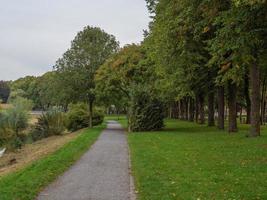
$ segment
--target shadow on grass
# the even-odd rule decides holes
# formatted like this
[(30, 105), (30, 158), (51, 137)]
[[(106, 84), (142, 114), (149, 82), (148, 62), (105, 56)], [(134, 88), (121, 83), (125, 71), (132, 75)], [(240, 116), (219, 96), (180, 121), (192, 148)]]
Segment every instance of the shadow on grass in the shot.
[[(236, 133), (229, 133), (228, 130), (228, 123), (226, 120), (225, 125), (225, 129), (223, 130), (219, 130), (216, 126), (210, 127), (206, 124), (200, 125), (202, 124), (196, 124), (195, 122), (191, 122), (178, 120), (171, 119), (170, 121), (169, 119), (165, 121), (165, 127), (161, 130), (150, 132), (139, 132), (142, 134), (150, 133), (157, 134), (169, 134), (167, 133), (175, 134), (179, 134), (183, 133), (184, 134), (200, 134), (198, 135), (205, 134), (213, 134), (220, 135), (220, 134), (233, 136), (236, 135), (242, 135), (245, 137), (246, 135), (249, 131), (250, 125), (248, 124), (238, 124), (238, 132)], [(261, 127), (262, 131), (261, 137), (266, 137), (267, 129), (266, 125)]]

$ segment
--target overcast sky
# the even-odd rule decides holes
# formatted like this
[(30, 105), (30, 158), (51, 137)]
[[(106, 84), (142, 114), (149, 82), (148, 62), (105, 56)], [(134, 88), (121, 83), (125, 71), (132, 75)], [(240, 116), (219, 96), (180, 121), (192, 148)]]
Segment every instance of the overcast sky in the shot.
[(146, 9), (145, 0), (0, 0), (0, 76), (0, 80), (13, 80), (28, 75), (40, 75), (51, 69), (55, 62), (70, 46), (70, 42), (75, 36), (77, 32), (83, 29), (85, 25), (98, 26), (107, 32), (114, 35), (120, 41), (121, 45), (140, 42), (143, 38), (143, 29), (147, 29), (149, 18), (148, 13)]

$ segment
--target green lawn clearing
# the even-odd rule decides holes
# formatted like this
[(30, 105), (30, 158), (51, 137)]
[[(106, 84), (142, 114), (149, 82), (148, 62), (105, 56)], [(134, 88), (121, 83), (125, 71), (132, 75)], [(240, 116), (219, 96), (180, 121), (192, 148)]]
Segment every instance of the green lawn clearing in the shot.
[(46, 157), (35, 162), (29, 166), (19, 171), (0, 178), (0, 200), (33, 200), (43, 188), (53, 181), (83, 155), (96, 140), (101, 132), (105, 126), (103, 125), (91, 129), (87, 129), (79, 136), (74, 140), (70, 142), (54, 153)]
[(223, 131), (219, 131), (215, 128), (211, 128), (206, 126), (197, 125), (193, 123), (174, 120), (167, 120), (166, 127), (163, 131), (146, 133), (132, 133), (128, 135), (131, 153), (132, 166), (136, 185), (136, 189), (140, 200), (244, 200), (267, 199), (267, 128), (264, 128), (262, 136), (258, 138), (246, 138), (245, 136), (248, 126), (242, 124), (239, 133), (231, 135)]

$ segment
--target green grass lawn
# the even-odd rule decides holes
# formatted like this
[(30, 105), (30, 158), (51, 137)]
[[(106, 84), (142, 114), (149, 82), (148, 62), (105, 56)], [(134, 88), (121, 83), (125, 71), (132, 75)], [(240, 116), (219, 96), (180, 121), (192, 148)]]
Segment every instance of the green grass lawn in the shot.
[(73, 141), (67, 144), (60, 149), (54, 153), (46, 157), (35, 162), (29, 166), (24, 169), (6, 176), (0, 178), (0, 200), (32, 200), (36, 197), (40, 190), (46, 186), (54, 180), (61, 174), (66, 170), (76, 161), (80, 158), (82, 154), (86, 152), (91, 145), (95, 142), (104, 126), (104, 125), (89, 129), (84, 130), (84, 133), (79, 136)]
[(141, 200), (220, 200), (240, 200), (267, 199), (267, 128), (264, 128), (262, 136), (258, 138), (246, 138), (245, 136), (248, 126), (242, 125), (239, 133), (230, 135), (226, 132), (192, 123), (173, 120), (167, 120), (166, 127), (163, 131), (148, 133), (132, 133), (128, 136), (131, 152), (132, 166), (139, 198)]

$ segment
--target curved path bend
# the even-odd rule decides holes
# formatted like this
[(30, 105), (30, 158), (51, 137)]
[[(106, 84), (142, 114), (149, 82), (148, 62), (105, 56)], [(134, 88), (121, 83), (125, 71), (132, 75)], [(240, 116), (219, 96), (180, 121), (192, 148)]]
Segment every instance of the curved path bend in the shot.
[(61, 176), (53, 183), (40, 193), (37, 199), (40, 200), (131, 200), (135, 199), (133, 186), (129, 166), (129, 160), (128, 145), (126, 135), (121, 126), (116, 121), (109, 121), (106, 129), (102, 133), (99, 138), (86, 154), (84, 154), (79, 161), (75, 163), (72, 167)]

